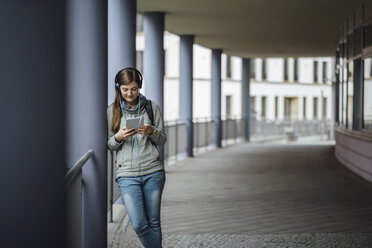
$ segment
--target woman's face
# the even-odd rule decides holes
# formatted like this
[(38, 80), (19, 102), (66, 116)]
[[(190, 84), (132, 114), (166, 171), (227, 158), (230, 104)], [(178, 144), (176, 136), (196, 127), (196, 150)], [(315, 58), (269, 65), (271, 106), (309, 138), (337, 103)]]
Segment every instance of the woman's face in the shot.
[(135, 104), (138, 96), (139, 92), (138, 84), (134, 81), (130, 83), (125, 85), (121, 85), (120, 88), (122, 96), (128, 104)]

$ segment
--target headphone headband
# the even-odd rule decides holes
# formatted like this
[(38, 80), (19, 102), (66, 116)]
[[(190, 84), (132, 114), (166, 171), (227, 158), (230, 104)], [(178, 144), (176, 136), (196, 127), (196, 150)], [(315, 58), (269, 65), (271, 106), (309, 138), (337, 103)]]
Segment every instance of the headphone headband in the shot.
[(139, 88), (142, 88), (142, 84), (143, 78), (142, 74), (135, 68), (131, 67), (127, 67), (123, 69), (118, 72), (115, 77), (115, 85), (118, 86), (119, 86), (118, 77), (118, 76), (122, 71), (130, 69), (128, 70), (132, 70), (136, 72), (138, 76), (140, 81), (138, 82)]

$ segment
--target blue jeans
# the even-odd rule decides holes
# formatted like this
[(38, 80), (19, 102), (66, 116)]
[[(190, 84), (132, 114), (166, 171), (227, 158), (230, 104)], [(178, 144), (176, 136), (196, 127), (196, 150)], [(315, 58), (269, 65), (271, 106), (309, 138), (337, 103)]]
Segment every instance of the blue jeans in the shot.
[(146, 175), (131, 177), (121, 177), (116, 180), (123, 199), (130, 222), (140, 241), (145, 248), (162, 248), (162, 236), (160, 220), (160, 215), (161, 199), (165, 181), (165, 170), (159, 170)]

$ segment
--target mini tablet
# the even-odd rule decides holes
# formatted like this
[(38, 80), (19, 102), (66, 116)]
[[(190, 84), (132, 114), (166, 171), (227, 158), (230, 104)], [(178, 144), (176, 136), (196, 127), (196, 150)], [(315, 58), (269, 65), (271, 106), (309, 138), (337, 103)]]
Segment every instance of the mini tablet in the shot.
[(126, 128), (131, 128), (138, 129), (142, 126), (144, 125), (144, 118), (142, 117), (137, 117), (133, 118), (127, 118), (126, 121)]

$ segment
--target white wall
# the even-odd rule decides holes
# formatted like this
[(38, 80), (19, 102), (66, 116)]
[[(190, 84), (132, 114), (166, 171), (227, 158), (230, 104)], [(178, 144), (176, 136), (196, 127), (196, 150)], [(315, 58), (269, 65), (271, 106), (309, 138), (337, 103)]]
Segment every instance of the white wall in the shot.
[(202, 80), (194, 79), (193, 98), (193, 112), (194, 118), (211, 117), (211, 81), (209, 80)]
[(313, 59), (311, 58), (299, 58), (298, 61), (298, 70), (299, 68), (298, 76), (299, 82), (304, 83), (313, 83)]
[(262, 60), (261, 58), (257, 58), (256, 60), (255, 58), (255, 77), (256, 81), (261, 81), (262, 79)]
[(232, 66), (232, 77), (234, 80), (238, 80), (241, 81), (242, 79), (242, 59), (234, 56), (231, 60)]
[(210, 81), (211, 75), (211, 50), (199, 45), (195, 44), (193, 46), (193, 67), (194, 79), (209, 79)]
[(338, 129), (340, 130), (336, 130), (336, 141), (335, 154), (338, 160), (348, 168), (368, 181), (372, 183), (372, 159), (370, 155), (372, 148), (372, 141), (371, 139), (360, 134), (349, 132), (346, 130)]
[(179, 77), (179, 66), (180, 42), (180, 38), (177, 36), (172, 34), (168, 34), (166, 39), (164, 39), (164, 47), (166, 51), (165, 54), (165, 64), (166, 62), (165, 69), (165, 77), (172, 78)]
[[(313, 97), (318, 97), (318, 115), (320, 118), (321, 110), (321, 91), (323, 90), (324, 97), (327, 97), (327, 118), (331, 119), (331, 103), (332, 89), (330, 85), (320, 85), (292, 83), (285, 83), (251, 82), (251, 95), (256, 97), (256, 104), (258, 113), (257, 116), (261, 116), (261, 96), (268, 96), (267, 119), (271, 120), (275, 120), (275, 112), (274, 103), (275, 96), (279, 96), (279, 105), (278, 114), (279, 119), (284, 119), (284, 97), (296, 97), (301, 98), (306, 97), (307, 104), (307, 108), (306, 112), (307, 116), (307, 119), (313, 119)], [(303, 119), (302, 110), (302, 100), (299, 99), (299, 119), (302, 120)]]
[(241, 93), (242, 91), (242, 86), (241, 82), (230, 81), (228, 80), (223, 80), (222, 83), (222, 90), (221, 88), (222, 93), (221, 110), (222, 116), (226, 116), (226, 96), (231, 94), (232, 98), (232, 106), (231, 115), (238, 117), (241, 117), (242, 105)]
[(288, 81), (290, 82), (294, 82), (294, 58), (288, 58)]
[(282, 58), (274, 58), (270, 59), (267, 59), (267, 81), (274, 82), (283, 82), (284, 80), (284, 63)]

